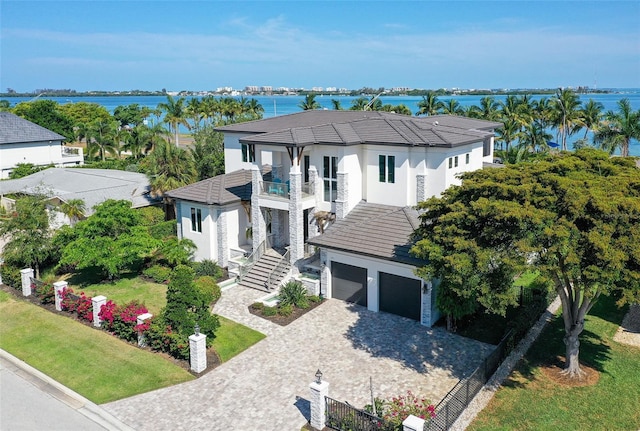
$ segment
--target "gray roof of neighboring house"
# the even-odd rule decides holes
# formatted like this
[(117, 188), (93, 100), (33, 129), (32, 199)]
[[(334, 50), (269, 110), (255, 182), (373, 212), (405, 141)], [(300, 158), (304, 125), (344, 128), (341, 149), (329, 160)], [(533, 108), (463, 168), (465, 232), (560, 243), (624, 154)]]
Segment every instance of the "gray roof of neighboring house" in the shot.
[(426, 262), (410, 255), (409, 251), (412, 245), (410, 236), (419, 225), (418, 213), (414, 208), (391, 206), (361, 202), (344, 218), (336, 221), (321, 235), (308, 240), (309, 244), (331, 249), (414, 265), (420, 265)]
[(0, 194), (17, 193), (31, 194), (42, 193), (52, 198), (56, 197), (63, 201), (68, 201), (72, 199), (82, 199), (86, 207), (86, 216), (92, 215), (94, 206), (110, 199), (131, 201), (133, 208), (148, 206), (160, 202), (150, 196), (150, 186), (148, 178), (144, 174), (119, 170), (74, 168), (50, 168), (19, 179), (0, 181)]
[(240, 201), (247, 201), (251, 199), (252, 187), (252, 174), (251, 170), (239, 170), (230, 173), (217, 176), (167, 192), (166, 195), (172, 198), (211, 205), (223, 205)]
[(65, 141), (65, 137), (11, 113), (7, 112), (0, 112), (0, 144), (23, 143), (45, 141)]
[(452, 147), (479, 141), (494, 134), (490, 131), (484, 130), (499, 127), (501, 123), (495, 123), (452, 116), (442, 116), (421, 118), (404, 116), (393, 116), (395, 117), (362, 118), (347, 122), (326, 124), (291, 128), (279, 131), (250, 136), (239, 140), (243, 143), (259, 143), (289, 146), (304, 146), (313, 144), (336, 145), (352, 145), (363, 144), (382, 145), (427, 146)]

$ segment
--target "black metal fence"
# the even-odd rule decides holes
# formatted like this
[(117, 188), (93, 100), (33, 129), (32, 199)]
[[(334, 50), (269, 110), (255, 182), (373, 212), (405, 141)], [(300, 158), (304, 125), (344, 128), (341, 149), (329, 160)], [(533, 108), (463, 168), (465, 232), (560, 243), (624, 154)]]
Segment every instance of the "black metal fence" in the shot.
[(386, 424), (384, 420), (374, 415), (350, 405), (336, 400), (329, 397), (325, 397), (326, 407), (326, 427), (336, 430), (343, 431), (391, 431), (395, 427)]

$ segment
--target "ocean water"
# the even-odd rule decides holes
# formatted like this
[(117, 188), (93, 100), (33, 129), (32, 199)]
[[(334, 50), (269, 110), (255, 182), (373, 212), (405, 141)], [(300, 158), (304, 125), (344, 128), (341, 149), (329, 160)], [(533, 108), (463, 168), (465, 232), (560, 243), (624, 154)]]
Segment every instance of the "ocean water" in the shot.
[[(165, 96), (84, 96), (80, 97), (46, 97), (61, 104), (81, 102), (97, 103), (103, 106), (111, 113), (119, 106), (136, 103), (141, 106), (155, 109), (159, 103), (167, 101)], [(264, 118), (290, 114), (302, 111), (298, 105), (304, 100), (304, 96), (287, 96), (275, 95), (273, 96), (245, 96), (256, 99), (264, 108)], [(585, 103), (590, 99), (602, 103), (605, 112), (609, 110), (617, 111), (617, 102), (624, 98), (629, 99), (632, 109), (640, 111), (640, 89), (612, 89), (611, 93), (580, 95), (581, 102)], [(381, 96), (379, 98), (383, 104), (390, 104), (395, 105), (404, 104), (414, 113), (418, 111), (418, 103), (422, 100), (422, 96)], [(319, 94), (316, 99), (323, 109), (332, 109), (332, 99), (339, 100), (343, 109), (348, 109), (357, 97), (353, 96), (336, 96)], [(473, 95), (463, 95), (459, 96), (444, 96), (437, 98), (445, 102), (452, 98), (457, 100), (463, 107), (478, 105), (483, 96)], [(640, 156), (640, 142), (632, 140), (630, 147), (630, 154)], [(27, 97), (4, 97), (5, 100), (9, 100), (12, 106), (22, 101), (34, 100)], [(551, 95), (532, 94), (530, 99), (535, 100), (545, 97), (549, 98)], [(582, 137), (584, 132), (580, 132), (568, 139), (570, 143)], [(496, 101), (504, 101), (507, 96), (495, 96)], [(554, 131), (549, 132), (555, 137)]]

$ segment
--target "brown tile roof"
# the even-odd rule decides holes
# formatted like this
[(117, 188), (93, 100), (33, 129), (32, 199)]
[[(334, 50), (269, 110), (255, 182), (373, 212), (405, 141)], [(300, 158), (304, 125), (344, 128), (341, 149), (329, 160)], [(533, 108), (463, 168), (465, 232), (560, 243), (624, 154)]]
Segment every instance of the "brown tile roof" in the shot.
[(65, 137), (11, 113), (7, 112), (0, 112), (0, 144), (23, 143), (46, 141), (65, 141)]
[(223, 205), (235, 202), (250, 200), (252, 191), (252, 174), (250, 170), (239, 170), (230, 173), (221, 175), (192, 184), (167, 192), (166, 195), (172, 198), (211, 205)]
[(420, 265), (426, 262), (410, 255), (409, 251), (412, 245), (410, 238), (413, 232), (419, 225), (418, 213), (415, 209), (408, 207), (400, 207), (361, 202), (343, 219), (338, 220), (326, 230), (324, 234), (308, 240), (309, 244), (332, 249), (414, 265)]

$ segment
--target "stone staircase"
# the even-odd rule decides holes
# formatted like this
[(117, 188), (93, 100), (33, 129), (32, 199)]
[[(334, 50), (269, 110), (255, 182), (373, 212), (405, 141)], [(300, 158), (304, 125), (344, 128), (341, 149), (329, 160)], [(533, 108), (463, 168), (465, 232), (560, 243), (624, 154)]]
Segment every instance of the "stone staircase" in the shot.
[[(278, 266), (283, 256), (277, 251), (273, 249), (267, 249), (258, 261), (253, 265), (248, 273), (244, 276), (239, 284), (241, 286), (264, 291), (270, 291), (267, 287), (267, 280), (272, 270)], [(290, 263), (286, 261), (280, 271), (273, 285), (278, 287), (290, 270)]]

